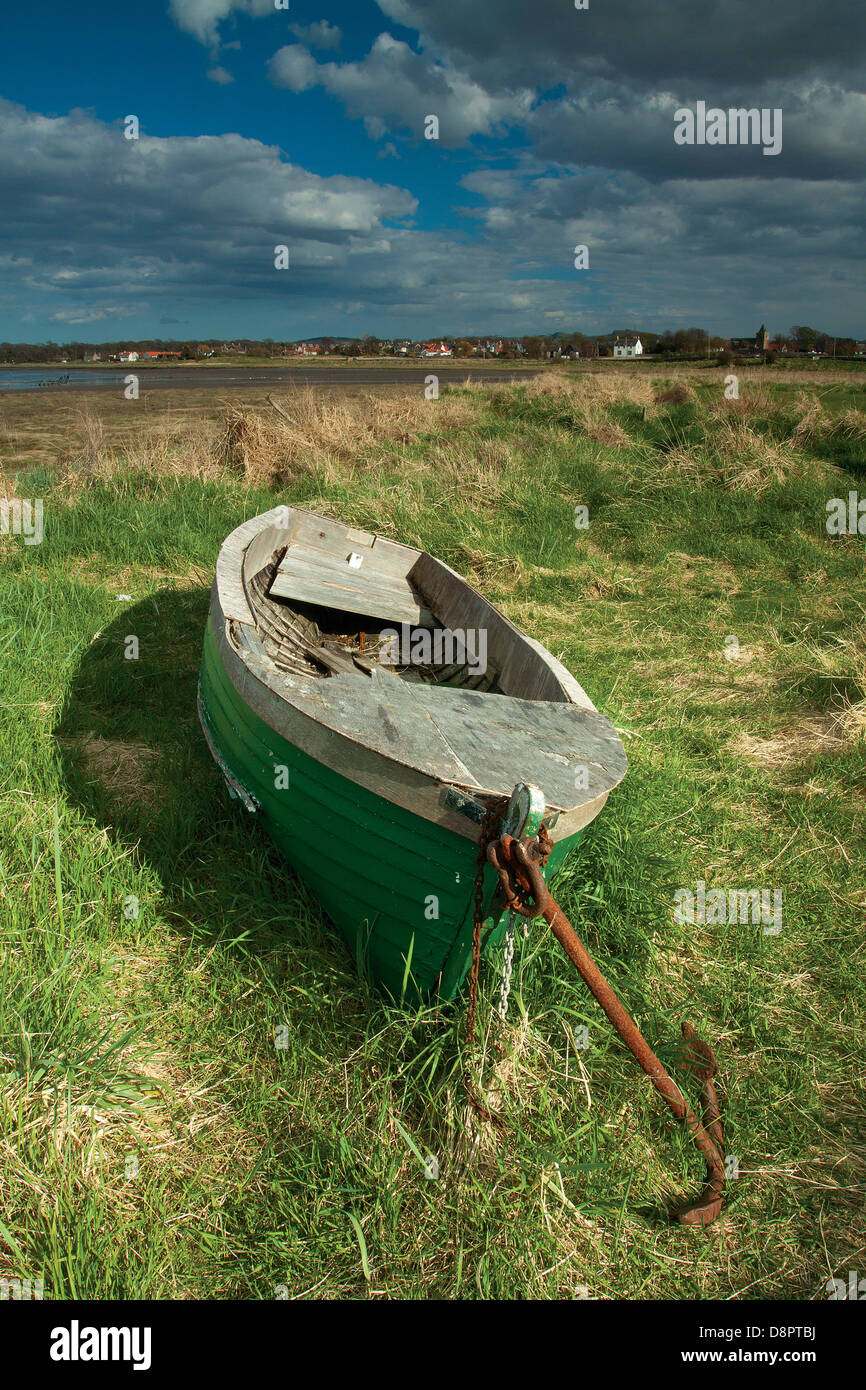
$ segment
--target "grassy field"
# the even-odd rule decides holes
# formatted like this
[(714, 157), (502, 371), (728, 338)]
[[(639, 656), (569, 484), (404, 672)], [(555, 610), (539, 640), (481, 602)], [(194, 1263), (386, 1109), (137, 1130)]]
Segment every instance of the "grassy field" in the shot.
[[(864, 830), (866, 826), (866, 597), (863, 536), (827, 534), (827, 501), (866, 487), (866, 386), (822, 373), (820, 389), (742, 371), (739, 400), (725, 400), (720, 372), (683, 373), (545, 377), (529, 385), (457, 389), (428, 402), (421, 391), (280, 397), (294, 423), (254, 400), (0, 398), (0, 496), (45, 499), (45, 542), (0, 535), (0, 1277), (43, 1278), (46, 1298), (824, 1299), (827, 1278), (864, 1264)], [(431, 550), (463, 573), (566, 663), (623, 735), (631, 770), (552, 886), (659, 1054), (673, 1065), (680, 1018), (688, 1018), (718, 1051), (728, 1151), (739, 1163), (722, 1220), (704, 1232), (669, 1225), (665, 1211), (701, 1187), (701, 1163), (544, 928), (519, 938), (509, 1020), (494, 1015), (502, 956), (482, 968), (479, 1045), (469, 1060), (487, 1101), (507, 1119), (501, 1133), (469, 1112), (461, 1083), (465, 1002), (408, 1016), (370, 992), (314, 901), (225, 793), (195, 720), (197, 669), (215, 554), (227, 531), (280, 500), (311, 507)], [(750, 924), (677, 924), (673, 894), (701, 882), (709, 888), (782, 890), (785, 920), (777, 935)], [(139, 638), (139, 660), (123, 659), (128, 636)], [(588, 507), (588, 529), (575, 529), (575, 507)], [(439, 1179), (425, 1178), (425, 1156), (438, 1159)], [(590, 1047), (575, 1047), (576, 1026), (587, 1025)]]

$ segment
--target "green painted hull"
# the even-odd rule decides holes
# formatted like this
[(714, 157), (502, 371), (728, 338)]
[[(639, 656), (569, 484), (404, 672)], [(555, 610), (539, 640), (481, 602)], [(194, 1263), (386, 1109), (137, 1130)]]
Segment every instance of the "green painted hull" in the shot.
[[(213, 747), (230, 774), (259, 804), (255, 814), (287, 860), (315, 893), (361, 969), (395, 999), (453, 998), (470, 968), (477, 847), (473, 841), (387, 801), (316, 761), (271, 729), (242, 699), (224, 668), (209, 620), (205, 640), (200, 683), (202, 721)], [(484, 880), (485, 950), (502, 941), (506, 927), (505, 915), (490, 916), (497, 885), (495, 874), (487, 867)], [(550, 872), (578, 840), (580, 832), (556, 843), (547, 866)], [(276, 789), (274, 765), (288, 768), (288, 788)]]

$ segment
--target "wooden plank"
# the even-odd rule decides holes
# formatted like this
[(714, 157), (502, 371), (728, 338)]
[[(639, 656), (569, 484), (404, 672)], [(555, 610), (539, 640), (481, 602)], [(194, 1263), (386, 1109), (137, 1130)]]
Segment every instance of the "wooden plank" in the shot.
[(297, 601), (331, 608), (373, 618), (385, 624), (398, 624), (404, 622), (414, 625), (433, 626), (433, 616), (409, 595), (382, 595), (366, 587), (354, 586), (335, 579), (328, 579), (290, 572), (276, 575), (270, 590), (271, 597)]
[(271, 597), (312, 603), (378, 618), (384, 622), (433, 625), (433, 616), (414, 595), (405, 579), (350, 566), (347, 555), (340, 560), (321, 553), (305, 552), (292, 545), (283, 559), (269, 591)]
[[(277, 573), (271, 585), (270, 596), (275, 598), (284, 597), (283, 588), (284, 581), (320, 584), (328, 595), (344, 593), (361, 603), (375, 606), (352, 608), (351, 611), (378, 615), (377, 609), (384, 609), (389, 614), (396, 612), (414, 613), (420, 615), (429, 613), (417, 596), (400, 581), (396, 584), (386, 584), (356, 579), (353, 571), (348, 569), (344, 572), (339, 570), (291, 562)], [(335, 607), (343, 606), (332, 602)], [(412, 621), (407, 615), (405, 621)]]
[(570, 701), (591, 710), (595, 707), (571, 673), (540, 644), (522, 632), (450, 567), (428, 553), (421, 553), (409, 576), (427, 603), (431, 604), (443, 627), (486, 629), (488, 663), (500, 673), (499, 682), (503, 690), (518, 698), (558, 702)]
[(623, 747), (607, 716), (570, 703), (529, 701), (475, 691), (425, 685), (381, 676), (374, 671), (371, 677), (339, 675), (315, 684), (289, 681), (279, 689), (288, 702), (354, 743), (451, 784), (495, 794), (508, 794), (519, 780), (540, 786), (550, 809), (567, 810), (606, 794), (624, 775), (626, 764)]
[(386, 757), (431, 776), (451, 782), (473, 785), (471, 775), (450, 749), (423, 708), (412, 699), (415, 687), (391, 676), (375, 672), (371, 674), (339, 675), (317, 681), (285, 679), (273, 686), (290, 705), (310, 716), (324, 727), (345, 735), (362, 748), (384, 753)]
[(295, 509), (290, 526), (285, 535), (284, 542), (293, 548), (299, 546), (343, 558), (352, 551), (365, 554), (365, 561), (374, 560), (377, 569), (404, 579), (422, 552), (416, 549), (350, 526), (336, 520)]
[[(394, 592), (412, 592), (411, 587), (404, 575), (397, 575), (383, 571), (377, 567), (372, 551), (354, 551), (351, 545), (344, 546), (340, 552), (334, 555), (309, 547), (294, 545), (287, 548), (278, 568), (280, 572), (300, 569), (308, 569), (326, 576), (343, 575), (351, 581)], [(357, 554), (362, 563), (352, 565), (349, 558)]]
[(417, 701), (425, 710), (442, 738), (470, 772), (475, 783), (486, 791), (502, 792), (520, 780), (542, 787), (547, 806), (566, 809), (611, 789), (625, 773), (626, 761), (622, 745), (609, 719), (598, 712), (567, 703), (523, 700), (466, 689), (423, 685), (412, 688)]
[[(411, 590), (404, 565), (397, 567), (387, 553), (375, 547), (364, 548), (344, 540), (339, 547), (328, 549), (296, 542), (287, 547), (280, 568), (284, 565), (301, 564), (326, 572), (330, 571), (345, 572), (351, 576), (374, 586), (380, 585), (390, 590)], [(361, 564), (350, 565), (350, 558), (353, 554), (360, 559)]]
[[(450, 782), (461, 787), (460, 779), (424, 773), (401, 761), (399, 751), (389, 746), (382, 753), (337, 732), (321, 719), (319, 710), (314, 717), (306, 712), (302, 692), (312, 698), (325, 682), (316, 677), (291, 678), (276, 670), (259, 649), (252, 649), (243, 636), (250, 630), (225, 623), (217, 592), (213, 592), (211, 608), (214, 634), (220, 655), (235, 687), (254, 711), (275, 730), (312, 757), (377, 795), (457, 834), (475, 840), (478, 826), (445, 804), (445, 791)], [(576, 792), (574, 809), (560, 816), (551, 830), (554, 841), (576, 832), (600, 813), (608, 793), (593, 797), (587, 792)]]

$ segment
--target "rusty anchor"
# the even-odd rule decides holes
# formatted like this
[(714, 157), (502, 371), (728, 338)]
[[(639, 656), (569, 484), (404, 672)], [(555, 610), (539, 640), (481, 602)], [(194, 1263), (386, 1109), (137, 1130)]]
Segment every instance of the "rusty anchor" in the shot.
[(725, 1181), (724, 1137), (715, 1080), (717, 1064), (711, 1047), (699, 1038), (688, 1022), (681, 1023), (686, 1049), (684, 1065), (701, 1084), (703, 1120), (699, 1120), (681, 1091), (657, 1057), (588, 952), (570, 922), (548, 890), (541, 872), (553, 845), (543, 824), (537, 838), (516, 839), (507, 834), (486, 843), (486, 858), (499, 876), (506, 907), (527, 918), (543, 917), (630, 1052), (658, 1090), (677, 1119), (685, 1123), (707, 1166), (707, 1181), (700, 1198), (675, 1212), (675, 1219), (682, 1224), (704, 1227), (717, 1219), (721, 1211)]

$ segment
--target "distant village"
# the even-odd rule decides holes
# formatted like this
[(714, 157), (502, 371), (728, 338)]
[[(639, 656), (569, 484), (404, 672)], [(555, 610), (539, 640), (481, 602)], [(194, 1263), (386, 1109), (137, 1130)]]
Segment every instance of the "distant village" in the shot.
[(763, 325), (752, 336), (724, 338), (696, 328), (660, 333), (624, 330), (591, 337), (580, 333), (510, 338), (485, 337), (443, 337), (421, 342), (408, 339), (382, 339), (369, 335), (356, 339), (324, 336), (300, 341), (255, 340), (172, 342), (154, 340), (120, 343), (18, 344), (0, 343), (0, 363), (33, 362), (136, 364), (201, 361), (214, 358), (294, 359), (345, 358), (408, 360), (478, 359), (482, 360), (575, 361), (603, 358), (625, 359), (752, 360), (771, 362), (779, 356), (858, 358), (866, 356), (866, 340), (839, 337), (805, 326), (795, 326), (786, 334), (771, 335)]

